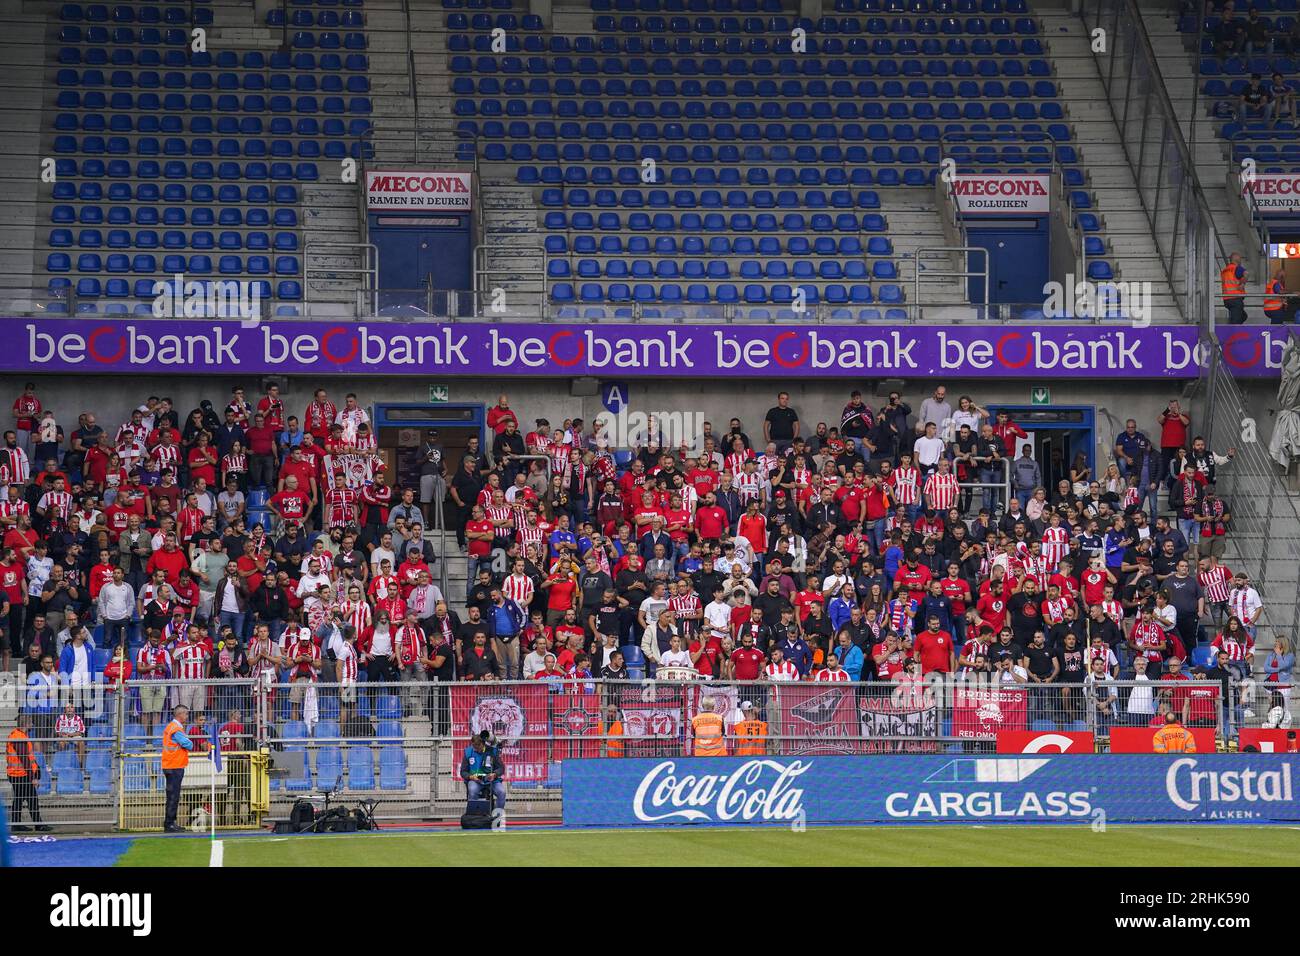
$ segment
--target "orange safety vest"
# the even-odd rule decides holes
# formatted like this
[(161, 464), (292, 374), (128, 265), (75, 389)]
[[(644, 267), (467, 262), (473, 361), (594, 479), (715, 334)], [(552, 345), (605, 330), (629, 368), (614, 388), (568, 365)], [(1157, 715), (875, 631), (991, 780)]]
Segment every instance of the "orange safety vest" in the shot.
[(1153, 753), (1196, 753), (1195, 739), (1190, 731), (1178, 724), (1172, 724), (1161, 728), (1153, 735)]
[(613, 758), (620, 758), (624, 757), (623, 727), (620, 721), (613, 721), (605, 731), (606, 739), (606, 756)]
[(1284, 303), (1283, 299), (1279, 297), (1285, 292), (1284, 285), (1281, 280), (1271, 280), (1266, 287), (1266, 292), (1269, 297), (1264, 298), (1263, 311), (1276, 311), (1280, 310), (1284, 307)]
[(726, 756), (725, 725), (722, 717), (714, 713), (703, 713), (693, 717), (691, 723), (695, 741), (694, 756)]
[(1237, 265), (1230, 264), (1221, 269), (1221, 280), (1222, 294), (1224, 298), (1244, 297), (1246, 291), (1244, 282), (1236, 276)]
[(736, 740), (736, 755), (762, 755), (766, 753), (766, 743), (768, 731), (768, 726), (766, 722), (758, 720), (745, 720), (734, 725)]
[(184, 732), (183, 726), (178, 720), (173, 720), (166, 727), (163, 734), (161, 761), (162, 770), (175, 769), (186, 769), (190, 753), (173, 740), (175, 732)]
[(19, 755), (18, 741), (27, 741), (26, 756), (27, 760), (31, 758), (31, 745), (28, 735), (16, 727), (9, 735), (6, 747), (6, 771), (8, 778), (17, 779), (25, 778), (29, 773), (25, 758)]

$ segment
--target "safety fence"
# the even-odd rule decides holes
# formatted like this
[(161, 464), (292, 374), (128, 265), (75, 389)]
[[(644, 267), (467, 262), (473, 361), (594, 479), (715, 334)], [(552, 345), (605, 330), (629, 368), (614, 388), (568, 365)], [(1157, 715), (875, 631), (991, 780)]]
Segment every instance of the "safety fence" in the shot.
[[(1256, 727), (1285, 691), (1253, 682), (1090, 679), (1082, 683), (1037, 683), (1012, 669), (957, 680), (935, 672), (924, 680), (751, 682), (551, 680), (329, 684), (261, 681), (132, 681), (111, 690), (96, 684), (81, 727), (59, 716), (81, 715), (78, 704), (23, 706), (42, 771), (36, 786), (44, 822), (62, 829), (156, 830), (162, 826), (164, 791), (160, 763), (162, 731), (179, 702), (190, 707), (185, 726), (195, 745), (184, 779), (179, 824), (196, 829), (255, 827), (285, 817), (299, 798), (367, 806), (380, 823), (455, 818), (465, 807), (461, 764), (471, 737), (486, 730), (502, 747), (511, 817), (552, 818), (558, 815), (565, 762), (575, 758), (684, 757), (696, 754), (695, 718), (711, 712), (722, 719), (721, 751), (735, 755), (828, 755), (1021, 752), (1041, 745), (1090, 752), (1152, 752), (1154, 734), (1171, 711), (1194, 733), (1201, 753), (1224, 749), (1242, 727)], [(1285, 739), (1250, 737), (1262, 749), (1286, 749)], [(213, 747), (221, 747), (221, 767), (212, 758)]]

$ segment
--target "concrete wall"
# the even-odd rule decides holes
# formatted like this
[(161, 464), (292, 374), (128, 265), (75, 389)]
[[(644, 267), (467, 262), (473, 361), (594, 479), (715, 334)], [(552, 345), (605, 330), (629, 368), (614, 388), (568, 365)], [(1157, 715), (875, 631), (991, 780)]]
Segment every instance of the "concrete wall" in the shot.
[[(714, 423), (715, 431), (725, 432), (730, 416), (738, 416), (751, 436), (761, 435), (761, 421), (780, 389), (787, 390), (808, 434), (819, 420), (836, 425), (850, 390), (861, 388), (869, 404), (877, 407), (885, 398), (874, 394), (874, 382), (848, 379), (776, 382), (744, 382), (715, 378), (692, 380), (628, 381), (629, 407), (647, 413), (670, 411), (699, 413)], [(431, 383), (449, 385), (449, 401), (493, 403), (503, 389), (526, 428), (539, 416), (557, 424), (566, 418), (580, 417), (589, 422), (602, 411), (600, 397), (572, 397), (567, 379), (462, 379), (439, 376), (435, 370), (426, 377), (396, 378), (281, 378), (283, 397), (290, 412), (301, 416), (317, 384), (325, 386), (338, 404), (346, 392), (355, 391), (363, 404), (404, 401), (427, 402)], [(261, 379), (220, 377), (131, 378), (116, 376), (44, 376), (33, 374), (44, 406), (53, 410), (67, 432), (74, 428), (78, 414), (92, 409), (105, 427), (116, 428), (147, 395), (171, 395), (182, 417), (206, 397), (220, 410), (235, 384), (241, 384), (254, 404), (262, 392)], [(1172, 397), (1191, 409), (1194, 431), (1201, 419), (1195, 401), (1188, 398), (1181, 382), (1143, 381), (1072, 381), (1052, 379), (1035, 383), (1050, 386), (1053, 405), (1091, 405), (1097, 410), (1098, 459), (1104, 461), (1111, 438), (1129, 416), (1137, 419), (1144, 431), (1155, 431), (1155, 418)], [(959, 395), (968, 394), (981, 404), (1029, 404), (1031, 382), (954, 379), (944, 381), (954, 406)], [(1261, 382), (1248, 388), (1262, 442), (1271, 435), (1276, 382)], [(912, 379), (900, 391), (915, 409), (940, 380)], [(0, 375), (0, 397), (6, 405), (22, 390), (23, 378)]]

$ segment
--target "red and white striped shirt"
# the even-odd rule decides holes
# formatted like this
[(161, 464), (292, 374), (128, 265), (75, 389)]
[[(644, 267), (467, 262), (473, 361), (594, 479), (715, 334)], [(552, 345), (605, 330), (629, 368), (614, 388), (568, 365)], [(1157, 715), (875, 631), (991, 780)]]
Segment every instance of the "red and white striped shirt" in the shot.
[(55, 736), (63, 736), (84, 735), (86, 730), (84, 720), (75, 713), (71, 715), (60, 714), (55, 725)]
[(418, 624), (413, 626), (403, 624), (398, 630), (394, 638), (394, 644), (395, 650), (401, 663), (407, 666), (417, 663), (419, 657), (424, 656), (425, 650), (425, 634)]
[(747, 474), (743, 471), (735, 476), (735, 487), (742, 504), (746, 504), (750, 501), (762, 499), (765, 480), (759, 473)]
[(73, 500), (72, 495), (67, 492), (51, 491), (44, 494), (38, 503), (38, 509), (44, 511), (49, 519), (60, 527), (66, 523), (72, 508)]
[(1220, 565), (1208, 571), (1198, 573), (1197, 577), (1205, 596), (1205, 600), (1210, 603), (1226, 603), (1229, 599), (1229, 583), (1233, 577), (1228, 568)]
[(730, 471), (734, 478), (739, 476), (743, 471), (743, 465), (745, 461), (753, 459), (755, 457), (752, 449), (746, 449), (740, 452), (733, 452), (727, 455), (725, 459), (725, 470)]
[(769, 663), (764, 669), (764, 673), (770, 681), (795, 681), (799, 680), (798, 670), (793, 663), (787, 660), (778, 663)]
[(1042, 537), (1042, 553), (1047, 560), (1050, 567), (1055, 568), (1069, 551), (1069, 530), (1063, 526), (1049, 526), (1044, 531)]
[(356, 523), (358, 506), (360, 495), (355, 489), (342, 485), (337, 485), (326, 491), (324, 498), (328, 516), (328, 524), (329, 528), (344, 527)]
[(27, 502), (21, 499), (17, 501), (5, 500), (0, 501), (0, 517), (16, 517), (21, 514), (24, 515), (30, 515), (30, 508)]
[(929, 476), (925, 484), (925, 495), (930, 506), (937, 511), (946, 511), (954, 506), (957, 500), (959, 485), (956, 475), (949, 473), (945, 474), (936, 472)]
[(358, 657), (354, 646), (345, 641), (340, 649), (336, 654), (336, 672), (341, 683), (355, 683), (357, 679)]
[(177, 517), (178, 536), (182, 542), (187, 541), (195, 535), (200, 529), (205, 516), (201, 509), (185, 507), (181, 509)]
[(1123, 607), (1121, 602), (1117, 600), (1103, 600), (1100, 604), (1104, 615), (1112, 620), (1117, 626), (1122, 624), (1124, 613)]
[(1064, 599), (1059, 599), (1055, 600), (1044, 600), (1041, 605), (1042, 614), (1044, 618), (1048, 623), (1053, 624), (1061, 623), (1064, 619), (1063, 611), (1069, 603)]
[(7, 469), (10, 483), (18, 483), (25, 484), (31, 480), (30, 463), (25, 451), (21, 447), (9, 448), (0, 448), (0, 467)]
[[(134, 675), (136, 679), (153, 680), (169, 679), (172, 672), (172, 658), (165, 646), (160, 645), (156, 647), (149, 643), (145, 643), (137, 653)], [(151, 673), (146, 673), (144, 668), (161, 665), (161, 669)]]
[(522, 608), (527, 609), (532, 602), (535, 592), (535, 587), (532, 579), (522, 574), (511, 574), (502, 582), (501, 589), (504, 596), (518, 604)]
[[(512, 508), (508, 505), (503, 504), (501, 505), (487, 505), (484, 510), (486, 519), (494, 523), (494, 527), (499, 522), (505, 522), (508, 524), (513, 524)], [(505, 533), (500, 531), (498, 525), (498, 534)]]
[(1053, 570), (1046, 557), (1040, 554), (1036, 557), (1027, 553), (1022, 560), (1022, 566), (1026, 576), (1035, 580), (1041, 593), (1046, 590), (1048, 580)]
[(343, 601), (339, 608), (346, 623), (352, 625), (358, 635), (368, 628), (372, 621), (372, 614), (369, 604), (363, 600), (355, 602)]
[(206, 666), (209, 655), (208, 648), (201, 642), (182, 644), (174, 652), (178, 679), (187, 680), (203, 679), (206, 675)]
[(158, 459), (160, 470), (171, 468), (175, 473), (179, 468), (181, 447), (175, 444), (167, 445), (160, 444), (151, 449), (151, 454)]
[(814, 682), (846, 682), (850, 680), (849, 673), (842, 668), (838, 668), (834, 670), (828, 668), (824, 668), (815, 672), (812, 678)]
[(541, 548), (547, 535), (545, 530), (535, 525), (529, 524), (526, 519), (516, 523), (517, 540), (522, 549), (526, 552), (527, 547), (531, 544)]
[(223, 457), (221, 464), (223, 473), (228, 474), (242, 474), (247, 473), (248, 469), (247, 462), (247, 456), (241, 453), (237, 454), (231, 453)]
[(1211, 646), (1218, 651), (1227, 652), (1230, 661), (1239, 661), (1248, 660), (1253, 653), (1254, 643), (1247, 632), (1242, 634), (1244, 641), (1234, 639), (1226, 632), (1222, 632), (1216, 636)]
[(1133, 645), (1138, 648), (1143, 650), (1143, 655), (1149, 660), (1158, 661), (1162, 659), (1162, 654), (1157, 648), (1166, 640), (1163, 628), (1156, 621), (1146, 622), (1140, 620), (1134, 625), (1130, 638)]
[(691, 592), (686, 594), (673, 597), (668, 600), (668, 606), (674, 613), (676, 619), (681, 626), (689, 630), (693, 629), (698, 625), (699, 619), (692, 617), (688, 618), (687, 615), (693, 615), (701, 610), (701, 604), (695, 593)]
[(920, 485), (920, 474), (919, 469), (912, 467), (905, 468), (900, 467), (894, 469), (890, 475), (889, 482), (893, 489), (896, 503), (906, 505), (913, 505), (919, 503)]

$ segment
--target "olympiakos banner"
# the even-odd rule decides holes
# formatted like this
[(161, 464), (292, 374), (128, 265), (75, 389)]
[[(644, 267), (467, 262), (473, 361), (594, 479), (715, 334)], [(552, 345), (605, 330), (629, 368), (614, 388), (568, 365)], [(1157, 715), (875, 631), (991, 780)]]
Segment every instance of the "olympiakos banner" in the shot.
[(1263, 753), (1298, 753), (1297, 741), (1293, 731), (1276, 728), (1244, 728), (1239, 731), (1239, 752), (1245, 752), (1247, 747), (1252, 747)]
[(953, 732), (956, 737), (993, 740), (1002, 730), (1027, 730), (1027, 696), (1024, 690), (993, 688), (968, 688), (959, 686), (955, 692), (953, 712)]
[[(248, 329), (235, 322), (193, 320), (19, 319), (0, 358), (0, 372), (99, 373), (428, 375), (431, 371), (453, 376), (571, 376), (672, 377), (788, 378), (800, 374), (853, 378), (866, 374), (935, 375), (1040, 379), (1044, 374), (1068, 378), (1196, 378), (1205, 360), (1194, 326), (1111, 327), (1067, 323), (1037, 327), (975, 326), (844, 326), (824, 327), (720, 324), (563, 326), (523, 323), (352, 323), (335, 325), (297, 320), (273, 321)], [(1276, 376), (1291, 330), (1262, 326), (1219, 329), (1227, 363), (1238, 376)]]
[(1093, 733), (1056, 731), (1041, 732), (1023, 731), (1005, 731), (997, 733), (996, 752), (1002, 754), (1059, 753), (1084, 753), (1091, 754), (1095, 752), (1095, 741)]
[[(506, 764), (507, 780), (544, 781), (547, 776), (547, 756), (550, 719), (549, 687), (539, 681), (537, 686), (484, 684), (475, 686), (456, 685), (451, 688), (451, 730), (454, 743), (454, 756), (459, 767), (460, 757), (471, 736), (487, 729), (504, 742), (502, 756)], [(523, 737), (536, 738), (522, 741)]]
[(1047, 174), (986, 174), (962, 173), (952, 182), (952, 191), (959, 213), (963, 215), (1044, 215), (1050, 212), (1051, 192), (1051, 177)]
[(778, 690), (781, 725), (780, 753), (784, 755), (817, 755), (850, 754), (857, 752), (855, 710), (856, 689), (852, 686), (822, 683), (805, 685), (799, 684), (782, 685)]
[(584, 684), (573, 684), (565, 689), (576, 688), (581, 692), (550, 693), (551, 734), (554, 738), (551, 757), (556, 761), (580, 757), (600, 757), (601, 708), (599, 694), (582, 692)]
[(472, 173), (467, 171), (444, 171), (400, 169), (396, 170), (368, 170), (366, 176), (367, 205), (370, 210), (404, 211), (408, 210), (454, 212), (463, 213), (471, 210), (472, 184)]
[(669, 755), (679, 754), (686, 735), (685, 727), (686, 691), (681, 685), (649, 684), (643, 686), (615, 685), (610, 690), (623, 716), (625, 754), (629, 757)]
[[(1154, 753), (1154, 734), (1158, 728), (1148, 727), (1114, 727), (1109, 730), (1110, 753), (1136, 754), (1140, 753), (1149, 754)], [(1197, 754), (1214, 754), (1216, 750), (1215, 732), (1213, 728), (1188, 728), (1194, 738)]]
[(381, 460), (371, 454), (344, 454), (335, 456), (325, 456), (323, 460), (323, 473), (329, 487), (333, 488), (335, 483), (334, 468), (338, 467), (343, 469), (345, 487), (360, 489), (373, 480), (375, 464)]
[[(921, 694), (892, 694), (887, 697), (861, 697), (859, 701), (860, 736), (865, 739), (859, 742), (858, 752), (875, 753), (936, 753), (941, 747), (935, 740), (940, 734), (938, 707), (933, 697), (922, 692)], [(919, 738), (915, 739), (885, 739), (881, 738)]]

